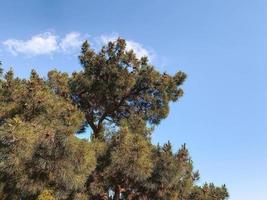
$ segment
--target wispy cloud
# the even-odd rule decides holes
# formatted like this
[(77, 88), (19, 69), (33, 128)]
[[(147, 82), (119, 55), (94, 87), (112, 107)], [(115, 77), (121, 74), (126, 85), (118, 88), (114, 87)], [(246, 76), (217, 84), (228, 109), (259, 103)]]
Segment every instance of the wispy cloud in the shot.
[(53, 53), (60, 52), (69, 53), (67, 52), (72, 52), (79, 49), (82, 43), (85, 39), (85, 37), (81, 36), (81, 34), (77, 32), (71, 32), (67, 34), (63, 37), (61, 37), (50, 32), (46, 32), (44, 33), (32, 36), (31, 38), (27, 40), (9, 39), (4, 41), (3, 44), (7, 49), (10, 52), (14, 55), (23, 54), (28, 56), (47, 55), (52, 55)]
[(36, 35), (32, 37), (28, 40), (9, 39), (3, 42), (3, 43), (12, 54), (16, 55), (20, 53), (30, 55), (39, 55), (50, 54), (56, 51), (57, 51), (58, 47), (57, 41), (57, 37), (49, 32), (44, 33)]
[[(126, 40), (126, 50), (133, 50), (138, 58), (144, 57), (145, 56), (149, 58), (149, 60), (152, 60), (155, 56), (154, 52), (151, 50), (149, 50), (142, 45), (142, 44), (132, 40)], [(109, 35), (102, 35), (97, 39), (100, 43), (101, 44), (106, 44), (111, 41), (115, 41), (119, 36), (117, 33), (113, 33)]]
[[(86, 36), (78, 32), (70, 32), (63, 36), (56, 35), (55, 33), (49, 32), (44, 33), (35, 35), (30, 38), (25, 40), (13, 39), (7, 39), (1, 43), (7, 48), (5, 49), (14, 55), (22, 54), (31, 57), (31, 56), (46, 55), (52, 55), (55, 53), (68, 53), (76, 55), (82, 44), (87, 38)], [(138, 58), (140, 58), (144, 56), (148, 57), (150, 61), (155, 57), (154, 51), (146, 49), (142, 44), (132, 40), (126, 40), (126, 50), (133, 50)], [(110, 41), (115, 41), (120, 35), (116, 33), (105, 35), (100, 35), (99, 37), (95, 37), (94, 43), (91, 43), (92, 46), (101, 46), (106, 44)]]
[(67, 52), (73, 50), (79, 49), (84, 41), (85, 39), (86, 38), (82, 37), (80, 33), (76, 32), (73, 32), (66, 34), (67, 35), (63, 38), (62, 39), (60, 43), (59, 42), (59, 46), (63, 51)]

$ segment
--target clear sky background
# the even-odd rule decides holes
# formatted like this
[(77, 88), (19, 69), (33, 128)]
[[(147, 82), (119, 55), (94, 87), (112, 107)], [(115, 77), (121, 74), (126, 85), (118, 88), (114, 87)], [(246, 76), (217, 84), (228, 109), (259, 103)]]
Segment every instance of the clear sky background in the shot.
[(153, 142), (162, 144), (170, 139), (176, 151), (182, 143), (186, 143), (191, 153), (195, 168), (200, 170), (201, 182), (211, 181), (218, 185), (226, 184), (229, 190), (231, 200), (267, 200), (267, 194), (267, 89), (267, 0), (261, 0), (161, 0), (99, 0), (95, 1), (83, 0), (72, 1), (54, 0), (0, 0), (0, 59), (3, 63), (5, 69), (12, 66), (18, 76), (27, 77), (32, 67), (45, 76), (47, 71), (56, 67), (62, 71), (71, 72), (80, 68), (77, 56), (81, 41), (87, 38), (96, 49), (107, 40), (119, 36), (128, 40), (128, 48), (133, 48), (141, 55), (145, 54), (151, 58), (151, 62), (160, 70), (173, 74), (178, 70), (182, 70), (188, 74), (188, 78), (184, 86), (185, 96), (177, 103), (171, 105), (171, 111), (169, 117), (158, 126), (153, 136)]

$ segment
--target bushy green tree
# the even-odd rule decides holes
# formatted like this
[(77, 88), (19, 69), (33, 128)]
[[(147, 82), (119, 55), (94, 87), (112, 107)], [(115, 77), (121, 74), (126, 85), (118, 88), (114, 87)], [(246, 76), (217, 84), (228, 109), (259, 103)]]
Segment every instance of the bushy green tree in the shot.
[[(54, 70), (48, 72), (47, 79), (42, 78), (33, 70), (28, 80), (15, 77), (11, 69), (3, 75), (0, 64), (0, 199), (7, 200), (118, 200), (225, 200), (229, 196), (225, 186), (217, 187), (212, 184), (196, 185), (200, 174), (193, 169), (193, 163), (185, 144), (175, 153), (170, 142), (160, 146), (151, 144), (151, 135), (155, 126), (168, 115), (170, 102), (176, 102), (183, 94), (182, 85), (186, 77), (185, 73), (178, 72), (172, 76), (158, 71), (149, 63), (146, 57), (138, 59), (133, 51), (126, 51), (126, 41), (120, 38), (114, 42), (110, 42), (98, 52), (93, 51), (87, 42), (83, 43), (80, 58), (82, 70), (71, 75)], [(92, 131), (92, 136), (90, 141), (78, 139), (75, 134), (85, 131), (89, 125)]]
[(65, 199), (77, 192), (83, 191), (87, 176), (94, 170), (96, 164), (95, 153), (88, 142), (80, 140), (73, 135), (80, 127), (82, 123), (83, 115), (72, 103), (57, 95), (49, 88), (44, 80), (38, 76), (36, 72), (32, 71), (30, 78), (27, 80), (15, 78), (12, 69), (6, 73), (4, 80), (2, 80), (0, 102), (0, 119), (1, 123), (0, 130), (0, 176), (2, 199), (33, 199), (42, 191), (47, 187), (54, 189), (55, 196), (59, 199)]
[(180, 87), (186, 77), (185, 73), (181, 72), (177, 72), (174, 76), (169, 75), (165, 73), (162, 74), (151, 65), (146, 57), (138, 59), (133, 51), (126, 51), (126, 42), (121, 38), (114, 42), (110, 42), (97, 53), (92, 50), (87, 42), (83, 44), (81, 54), (79, 58), (83, 68), (83, 70), (75, 74), (74, 72), (70, 82), (71, 96), (73, 100), (85, 114), (85, 125), (89, 125), (93, 131), (93, 136), (98, 139), (102, 137), (105, 122), (109, 122), (118, 125), (122, 119), (126, 119), (137, 113), (144, 120), (151, 124), (158, 124), (162, 118), (167, 117), (169, 110), (168, 102), (177, 100), (183, 95), (183, 91)]
[(151, 145), (148, 140), (141, 135), (129, 132), (128, 127), (123, 127), (114, 137), (112, 143), (110, 157), (110, 165), (106, 168), (105, 172), (110, 180), (110, 182), (114, 187), (114, 199), (118, 200), (121, 193), (124, 197), (132, 196), (140, 192), (138, 191), (139, 185), (143, 184), (150, 176), (152, 172), (153, 167), (152, 156), (152, 150)]

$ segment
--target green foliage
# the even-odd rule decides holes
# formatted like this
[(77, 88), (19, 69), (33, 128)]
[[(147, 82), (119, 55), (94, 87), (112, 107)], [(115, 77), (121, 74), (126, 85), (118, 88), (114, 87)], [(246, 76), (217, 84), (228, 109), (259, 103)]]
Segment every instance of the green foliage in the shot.
[[(34, 69), (28, 79), (16, 78), (12, 69), (8, 70), (2, 77), (2, 69), (0, 64), (0, 199), (9, 200), (108, 200), (225, 200), (229, 196), (225, 186), (217, 187), (211, 183), (199, 186), (195, 183), (199, 178), (199, 172), (193, 169), (193, 164), (186, 145), (182, 145), (178, 152), (174, 153), (170, 142), (162, 146), (156, 146), (151, 143), (151, 135), (155, 126), (163, 119), (167, 117), (169, 110), (169, 103), (177, 101), (183, 94), (181, 86), (187, 76), (182, 72), (178, 72), (173, 76), (157, 71), (148, 61), (146, 57), (138, 59), (133, 51), (126, 51), (126, 43), (122, 38), (103, 47), (98, 54), (92, 50), (87, 42), (83, 43), (80, 59), (83, 69), (70, 75), (52, 69), (48, 74), (48, 79), (41, 78)], [(93, 132), (91, 141), (78, 139), (75, 134), (79, 132), (83, 132), (89, 124)]]
[(180, 87), (186, 77), (185, 73), (181, 72), (177, 72), (173, 77), (165, 73), (161, 75), (148, 61), (146, 57), (138, 59), (133, 51), (126, 51), (126, 44), (124, 39), (119, 39), (115, 42), (111, 42), (106, 46), (103, 47), (99, 53), (95, 53), (86, 41), (83, 45), (81, 54), (79, 58), (84, 70), (80, 72), (74, 72), (70, 82), (70, 86), (73, 100), (86, 115), (86, 121), (90, 126), (94, 133), (94, 137), (99, 138), (104, 137), (101, 134), (104, 128), (104, 122), (108, 121), (118, 126), (121, 119), (126, 119), (137, 113), (140, 118), (151, 124), (158, 124), (162, 118), (167, 117), (169, 110), (168, 102), (177, 100), (183, 95), (183, 91)]
[(45, 190), (38, 196), (37, 200), (56, 200), (53, 196), (53, 192), (50, 190)]
[(127, 127), (123, 127), (119, 132), (119, 133), (114, 136), (111, 147), (110, 160), (110, 165), (105, 169), (105, 173), (110, 180), (110, 184), (112, 184), (120, 188), (120, 190), (125, 197), (132, 194), (130, 193), (134, 190), (137, 191), (140, 185), (142, 185), (150, 176), (152, 172), (153, 167), (152, 156), (152, 152), (151, 145), (146, 138), (138, 134), (130, 133)]
[(140, 183), (145, 180), (149, 177), (152, 171), (152, 166), (153, 168), (151, 157), (152, 152), (151, 151), (151, 146), (147, 140), (147, 139), (138, 134), (130, 133), (127, 127), (123, 127), (113, 138), (111, 149), (111, 153), (110, 156), (111, 162), (107, 169), (107, 173), (114, 177), (121, 177), (121, 179), (134, 183), (135, 182)]
[(66, 134), (72, 134), (79, 129), (82, 123), (83, 118), (83, 114), (72, 103), (57, 95), (52, 92), (46, 84), (44, 80), (39, 77), (35, 71), (32, 71), (31, 75), (29, 80), (22, 80), (14, 77), (13, 71), (11, 70), (6, 73), (5, 78), (3, 82), (2, 89), (2, 94), (0, 98), (0, 118), (3, 122), (3, 120), (17, 116), (23, 120), (33, 124), (40, 125), (46, 128), (48, 127), (55, 132), (56, 131), (64, 132)]
[(65, 199), (77, 191), (84, 190), (86, 178), (94, 169), (96, 165), (95, 153), (89, 142), (77, 139), (74, 135), (77, 130), (81, 127), (83, 119), (83, 114), (68, 100), (56, 94), (50, 88), (44, 80), (38, 76), (34, 70), (28, 80), (14, 78), (13, 70), (9, 70), (2, 81), (0, 101), (0, 119), (1, 123), (0, 128), (0, 181), (2, 184), (3, 195), (2, 199), (34, 199), (45, 187), (53, 188), (56, 199)]
[(217, 187), (212, 184), (209, 184), (205, 183), (202, 187), (196, 186), (194, 188), (192, 192), (189, 197), (190, 200), (223, 200), (229, 197), (229, 195), (225, 186), (224, 184), (222, 187)]
[(152, 174), (144, 186), (144, 188), (149, 195), (149, 196), (159, 200), (178, 199), (187, 199), (185, 198), (190, 192), (193, 184), (196, 179), (197, 181), (197, 172), (193, 172), (193, 168), (192, 163), (185, 145), (183, 145), (177, 154), (173, 154), (171, 145), (169, 142), (162, 147), (155, 148), (153, 157), (154, 163), (154, 169)]

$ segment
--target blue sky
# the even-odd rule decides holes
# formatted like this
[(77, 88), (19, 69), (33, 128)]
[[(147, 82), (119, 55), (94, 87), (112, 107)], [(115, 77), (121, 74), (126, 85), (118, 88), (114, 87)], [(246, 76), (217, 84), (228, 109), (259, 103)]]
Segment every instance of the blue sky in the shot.
[(265, 172), (267, 165), (267, 72), (267, 2), (263, 0), (204, 0), (200, 1), (186, 0), (170, 0), (166, 1), (154, 0), (136, 0), (92, 1), (34, 0), (14, 1), (1, 0), (0, 5), (0, 58), (3, 62), (5, 69), (12, 66), (17, 74), (22, 77), (27, 77), (32, 67), (36, 69), (44, 76), (48, 70), (55, 68), (69, 72), (80, 69), (77, 57), (81, 40), (88, 39), (96, 49), (107, 40), (119, 35), (128, 41), (128, 47), (133, 48), (141, 55), (148, 55), (159, 70), (171, 73), (182, 70), (188, 74), (188, 78), (184, 86), (185, 96), (177, 103), (171, 105), (171, 111), (169, 117), (160, 124), (153, 136), (153, 141), (163, 143), (169, 140), (173, 143), (175, 150), (182, 144), (186, 142), (194, 162), (195, 168), (200, 170), (201, 176), (201, 182), (212, 181), (219, 185), (224, 183), (228, 186), (232, 200), (267, 200), (267, 176)]

